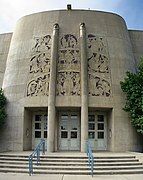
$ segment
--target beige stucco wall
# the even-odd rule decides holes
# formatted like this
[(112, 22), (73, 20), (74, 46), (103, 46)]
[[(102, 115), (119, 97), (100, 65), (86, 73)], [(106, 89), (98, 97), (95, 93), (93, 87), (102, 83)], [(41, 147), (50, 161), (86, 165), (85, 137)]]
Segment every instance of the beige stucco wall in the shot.
[[(11, 41), (12, 35), (12, 33), (3, 33), (5, 34), (0, 34), (0, 88), (2, 87), (4, 75), (6, 67), (6, 63), (8, 54)], [(1, 151), (5, 150), (7, 149), (9, 145), (8, 144), (6, 145), (5, 133), (7, 133), (7, 132), (6, 123), (2, 129), (1, 127), (0, 143), (1, 141), (0, 146)], [(11, 134), (10, 136), (12, 136)]]
[(7, 55), (8, 55), (10, 43), (11, 41), (12, 33), (6, 33), (4, 34), (0, 34), (0, 87), (2, 87), (3, 79), (6, 66)]
[[(7, 109), (8, 117), (5, 129), (6, 130), (3, 135), (8, 143), (3, 146), (7, 150), (23, 150), (23, 139), (25, 139), (25, 130), (22, 125), (27, 126), (28, 122), (24, 122), (24, 118), (28, 116), (29, 112), (24, 112), (24, 107), (48, 107), (48, 96), (27, 96), (27, 85), (30, 76), (29, 73), (30, 62), (32, 50), (35, 42), (34, 38), (44, 36), (48, 34), (52, 35), (53, 24), (58, 23), (60, 28), (60, 36), (63, 34), (75, 34), (79, 42), (79, 26), (81, 22), (85, 22), (87, 34), (93, 34), (100, 37), (103, 37), (106, 42), (106, 47), (109, 59), (109, 77), (111, 84), (111, 96), (107, 97), (103, 96), (89, 96), (89, 107), (94, 109), (96, 108), (113, 109), (108, 122), (112, 132), (111, 136), (108, 140), (110, 145), (109, 150), (116, 151), (136, 150), (139, 148), (136, 131), (132, 127), (127, 113), (125, 113), (122, 109), (125, 103), (125, 97), (120, 88), (120, 82), (125, 76), (126, 71), (129, 70), (134, 71), (135, 69), (134, 55), (133, 55), (131, 42), (125, 22), (121, 17), (115, 14), (95, 11), (75, 10), (68, 11), (64, 10), (59, 11), (52, 11), (39, 13), (23, 17), (18, 22), (12, 37), (7, 63), (3, 86), (8, 102)], [(56, 101), (56, 107), (81, 107), (81, 100), (80, 96), (70, 96), (57, 96)]]
[(139, 30), (129, 30), (129, 35), (131, 40), (132, 46), (133, 51), (136, 62), (137, 66), (140, 60), (140, 57), (143, 56), (143, 31)]

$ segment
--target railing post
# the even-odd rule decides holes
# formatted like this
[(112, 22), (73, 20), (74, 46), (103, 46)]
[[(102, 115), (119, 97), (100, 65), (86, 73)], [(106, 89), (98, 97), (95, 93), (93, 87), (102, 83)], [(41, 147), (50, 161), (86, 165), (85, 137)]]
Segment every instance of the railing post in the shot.
[(36, 151), (37, 163), (37, 167), (38, 165), (38, 148)]
[(43, 149), (42, 154), (45, 154), (45, 140), (43, 140)]
[(30, 177), (32, 173), (33, 175), (33, 167), (32, 156), (30, 154), (29, 159), (29, 173)]
[(40, 161), (40, 145), (38, 148), (38, 165)]
[(88, 161), (91, 172), (92, 177), (93, 177), (94, 165), (94, 159), (91, 148), (89, 141), (87, 143), (87, 151)]
[(92, 157), (92, 178), (93, 176), (94, 164), (94, 157)]

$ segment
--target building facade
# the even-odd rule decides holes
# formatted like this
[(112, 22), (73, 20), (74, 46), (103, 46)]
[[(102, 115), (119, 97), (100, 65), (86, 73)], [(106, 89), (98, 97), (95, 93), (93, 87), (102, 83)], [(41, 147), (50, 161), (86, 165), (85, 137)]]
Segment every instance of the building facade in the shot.
[(87, 10), (59, 10), (37, 13), (23, 17), (19, 20), (13, 33), (3, 34), (0, 35), (0, 61), (1, 65), (0, 84), (7, 98), (7, 112), (8, 116), (0, 137), (0, 149), (3, 151), (15, 151), (32, 150), (43, 137), (46, 141), (48, 152), (61, 151), (78, 151), (85, 152), (87, 139), (89, 140), (93, 150), (114, 151), (138, 151), (142, 150), (142, 143), (140, 135), (136, 133), (130, 122), (130, 117), (123, 109), (125, 102), (125, 94), (121, 91), (120, 82), (126, 75), (126, 71), (130, 71), (135, 72), (140, 57), (143, 53), (143, 31), (132, 30), (128, 30), (125, 22), (123, 18), (116, 14), (104, 12)]

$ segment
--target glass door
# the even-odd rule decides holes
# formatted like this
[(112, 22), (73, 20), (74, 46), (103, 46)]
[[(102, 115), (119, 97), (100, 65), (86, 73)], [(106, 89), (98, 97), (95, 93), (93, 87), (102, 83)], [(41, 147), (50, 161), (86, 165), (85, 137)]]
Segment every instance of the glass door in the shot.
[(40, 141), (41, 139), (45, 139), (46, 146), (45, 147), (47, 150), (47, 118), (48, 118), (46, 114), (44, 113), (36, 113), (36, 115), (35, 113), (33, 117), (32, 130), (33, 128), (32, 132), (33, 130), (32, 137), (32, 149), (34, 149)]
[(106, 143), (107, 139), (106, 132), (106, 127), (105, 116), (101, 114), (97, 115), (97, 150), (106, 150), (107, 148), (107, 144), (106, 146), (107, 141)]
[(60, 127), (59, 140), (59, 149), (62, 150), (68, 150), (69, 148), (69, 137), (68, 132), (69, 134), (68, 130), (69, 132), (68, 128), (69, 130), (68, 126), (69, 120), (68, 114), (61, 114), (60, 117), (60, 124), (59, 129)]
[(79, 119), (79, 115), (72, 113), (70, 115), (69, 131), (69, 144), (70, 142), (69, 146), (69, 150), (80, 150), (80, 136), (79, 138), (80, 134)]
[(107, 137), (106, 133), (107, 127), (106, 122), (107, 124), (106, 120), (106, 117), (104, 113), (98, 113), (98, 115), (95, 111), (95, 113), (89, 113), (88, 120), (88, 138), (90, 142), (91, 146), (92, 149), (95, 150), (106, 150), (107, 148)]
[(88, 117), (88, 138), (90, 142), (91, 147), (94, 151), (95, 147), (97, 147), (97, 135), (96, 128), (97, 130), (96, 126), (96, 122), (95, 115), (94, 114), (90, 114)]
[(59, 117), (59, 150), (80, 150), (80, 134), (79, 119), (79, 115), (76, 113), (71, 112), (67, 112), (65, 113), (61, 113)]

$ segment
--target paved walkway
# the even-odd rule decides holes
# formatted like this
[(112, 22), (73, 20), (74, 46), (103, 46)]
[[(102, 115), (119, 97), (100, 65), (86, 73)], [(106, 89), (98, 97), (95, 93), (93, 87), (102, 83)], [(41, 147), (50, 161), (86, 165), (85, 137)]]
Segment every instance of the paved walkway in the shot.
[(35, 175), (31, 176), (24, 174), (11, 174), (7, 173), (7, 174), (0, 173), (0, 180), (143, 180), (143, 175), (112, 175), (98, 176), (94, 176), (93, 178), (90, 176), (89, 176), (83, 175), (85, 176), (77, 175)]

